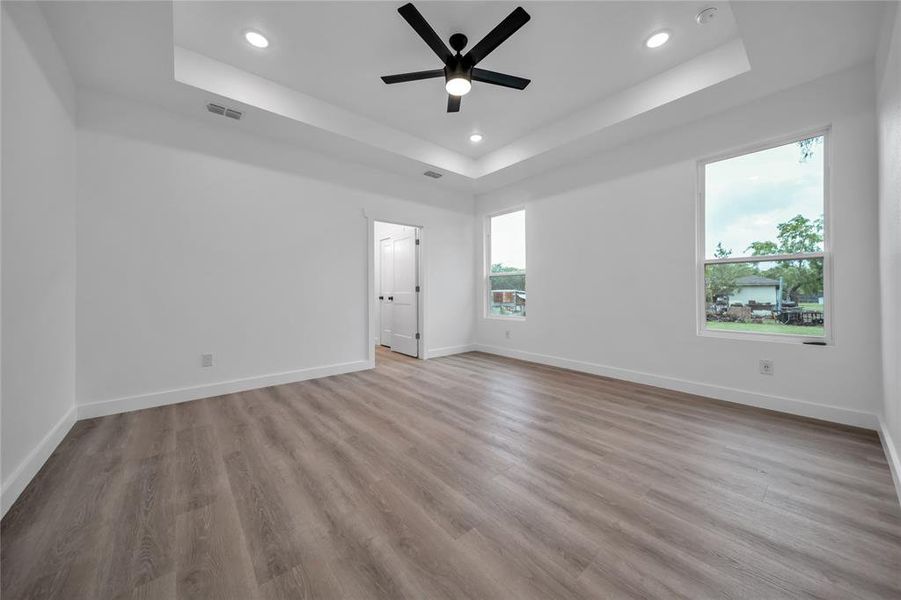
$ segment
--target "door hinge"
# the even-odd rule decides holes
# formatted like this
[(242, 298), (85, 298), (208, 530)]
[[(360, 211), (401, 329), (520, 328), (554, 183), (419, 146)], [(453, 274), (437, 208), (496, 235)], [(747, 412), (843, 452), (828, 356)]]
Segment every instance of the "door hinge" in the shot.
[(420, 333), (416, 333), (415, 335), (415, 339), (418, 340), (420, 339)]
[(415, 241), (415, 245), (420, 245), (420, 239), (417, 238)]
[(415, 286), (415, 292), (420, 292), (421, 290), (420, 291), (420, 286), (416, 285), (418, 286)]

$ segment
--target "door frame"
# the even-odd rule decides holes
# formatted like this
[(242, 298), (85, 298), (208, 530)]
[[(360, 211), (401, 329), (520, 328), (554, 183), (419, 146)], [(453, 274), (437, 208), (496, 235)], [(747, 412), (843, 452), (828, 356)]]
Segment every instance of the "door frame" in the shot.
[(425, 360), (427, 356), (425, 343), (427, 339), (427, 334), (425, 326), (425, 316), (426, 296), (430, 290), (425, 274), (429, 271), (424, 267), (427, 259), (427, 249), (426, 226), (392, 218), (386, 215), (372, 214), (364, 210), (367, 232), (367, 272), (366, 331), (367, 354), (371, 369), (375, 366), (375, 350), (378, 322), (376, 314), (378, 307), (376, 300), (375, 247), (376, 242), (375, 231), (375, 222), (381, 222), (417, 228), (419, 243), (417, 247), (417, 282), (420, 287), (420, 291), (417, 297), (417, 328), (420, 335), (417, 353), (417, 358)]

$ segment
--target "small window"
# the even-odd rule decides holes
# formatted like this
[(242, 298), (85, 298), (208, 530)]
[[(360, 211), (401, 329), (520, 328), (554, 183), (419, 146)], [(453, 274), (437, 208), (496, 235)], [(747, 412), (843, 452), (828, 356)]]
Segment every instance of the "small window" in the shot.
[(725, 332), (825, 339), (830, 325), (828, 316), (826, 213), (826, 134), (822, 133), (732, 157), (703, 162), (700, 171), (702, 195), (700, 261), (703, 281), (702, 332)]
[(487, 270), (487, 312), (488, 316), (524, 318), (526, 314), (526, 260), (525, 237), (525, 210), (519, 210), (489, 217), (487, 246), (488, 251)]

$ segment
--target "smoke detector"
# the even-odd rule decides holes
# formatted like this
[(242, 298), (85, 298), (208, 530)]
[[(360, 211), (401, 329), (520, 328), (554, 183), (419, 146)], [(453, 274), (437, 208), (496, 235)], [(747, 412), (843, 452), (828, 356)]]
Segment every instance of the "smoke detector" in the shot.
[(714, 20), (716, 16), (718, 8), (714, 7), (709, 7), (700, 11), (695, 17), (696, 21), (699, 25), (704, 25), (708, 24)]

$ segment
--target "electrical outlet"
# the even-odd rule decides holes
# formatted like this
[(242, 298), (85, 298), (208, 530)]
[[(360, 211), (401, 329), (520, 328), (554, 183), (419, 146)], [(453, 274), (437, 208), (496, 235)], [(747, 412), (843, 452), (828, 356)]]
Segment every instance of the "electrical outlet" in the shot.
[(201, 354), (201, 367), (213, 367), (213, 354)]
[(774, 362), (771, 360), (760, 359), (759, 364), (759, 370), (760, 374), (764, 375), (768, 375), (772, 376), (774, 373)]
[(506, 330), (505, 333), (506, 340), (511, 338), (511, 334), (510, 330)]

